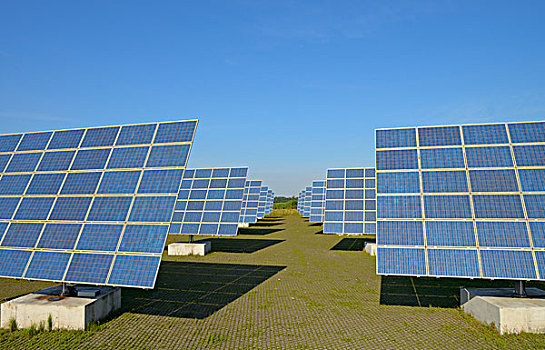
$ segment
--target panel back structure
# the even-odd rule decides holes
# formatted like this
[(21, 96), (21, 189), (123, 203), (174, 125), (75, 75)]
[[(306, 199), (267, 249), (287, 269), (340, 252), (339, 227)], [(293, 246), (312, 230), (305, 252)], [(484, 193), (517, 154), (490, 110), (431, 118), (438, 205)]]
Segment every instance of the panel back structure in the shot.
[(258, 209), (260, 192), (262, 184), (262, 180), (250, 180), (246, 182), (241, 212), (239, 223), (257, 223), (257, 213)]
[(189, 155), (197, 123), (190, 121), (128, 125), (4, 135), (0, 136), (0, 276), (18, 278), (73, 283), (150, 288), (154, 286), (178, 190)]
[(311, 202), (310, 215), (309, 222), (320, 223), (324, 222), (325, 197), (325, 191), (326, 181), (320, 180), (316, 180), (318, 181), (313, 181), (312, 186)]
[(324, 233), (345, 234), (357, 235), (366, 234), (376, 234), (376, 191), (375, 168), (336, 168), (327, 170), (326, 190), (326, 194), (324, 216)]
[(308, 186), (310, 187), (306, 187), (304, 191), (305, 195), (303, 210), (303, 217), (308, 218), (310, 217), (311, 197), (312, 198), (311, 194), (312, 192), (312, 187)]
[(187, 169), (184, 173), (177, 199), (169, 232), (173, 234), (202, 235), (225, 235), (232, 236), (237, 234), (242, 205), (244, 191), (248, 169), (247, 167), (233, 167), (231, 168), (213, 168)]
[(264, 218), (266, 210), (268, 191), (268, 186), (262, 186), (261, 188), (259, 201), (258, 208), (258, 212), (257, 216), (259, 220), (260, 219)]
[(526, 280), (545, 280), (545, 122), (529, 122), (408, 128), (376, 130), (377, 202), (378, 210), (377, 245), (377, 272), (382, 275), (398, 275)]

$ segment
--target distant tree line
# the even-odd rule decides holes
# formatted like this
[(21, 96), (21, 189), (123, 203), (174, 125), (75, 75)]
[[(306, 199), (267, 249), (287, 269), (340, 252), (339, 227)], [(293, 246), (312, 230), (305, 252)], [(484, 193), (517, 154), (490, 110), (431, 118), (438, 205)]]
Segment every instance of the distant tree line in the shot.
[(290, 197), (279, 196), (274, 198), (274, 202), (273, 207), (275, 209), (296, 209), (297, 207), (298, 202), (298, 198), (294, 196)]

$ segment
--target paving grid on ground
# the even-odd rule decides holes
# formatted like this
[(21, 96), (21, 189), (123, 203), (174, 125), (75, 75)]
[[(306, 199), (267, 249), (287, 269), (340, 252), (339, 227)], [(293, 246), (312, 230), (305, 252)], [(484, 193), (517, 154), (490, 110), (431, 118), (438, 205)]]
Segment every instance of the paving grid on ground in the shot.
[[(236, 238), (212, 238), (213, 253), (203, 257), (164, 257), (155, 290), (123, 289), (123, 312), (94, 331), (80, 332), (72, 331), (44, 333), (32, 337), (0, 330), (0, 348), (46, 349), (51, 348), (114, 349), (342, 349), (452, 349), (545, 348), (545, 335), (499, 336), (492, 328), (483, 326), (457, 309), (459, 286), (501, 285), (506, 283), (473, 280), (396, 277), (380, 277), (376, 275), (374, 258), (362, 252), (364, 241), (374, 238), (341, 237), (318, 234), (322, 227), (296, 215), (276, 216), (272, 215), (249, 228), (243, 229)], [(1, 279), (0, 284), (0, 300), (31, 291), (48, 284), (42, 282), (20, 281)], [(170, 236), (168, 243), (183, 240), (183, 236)]]

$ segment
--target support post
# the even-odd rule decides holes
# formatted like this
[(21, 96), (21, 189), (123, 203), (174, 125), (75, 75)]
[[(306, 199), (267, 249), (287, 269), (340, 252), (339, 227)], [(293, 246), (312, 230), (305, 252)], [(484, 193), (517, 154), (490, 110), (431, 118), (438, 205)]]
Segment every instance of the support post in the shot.
[(526, 281), (518, 280), (514, 282), (516, 283), (515, 284), (514, 297), (521, 298), (525, 298), (527, 297), (526, 288)]
[(188, 242), (188, 243), (192, 243), (193, 239), (193, 235), (189, 235)]

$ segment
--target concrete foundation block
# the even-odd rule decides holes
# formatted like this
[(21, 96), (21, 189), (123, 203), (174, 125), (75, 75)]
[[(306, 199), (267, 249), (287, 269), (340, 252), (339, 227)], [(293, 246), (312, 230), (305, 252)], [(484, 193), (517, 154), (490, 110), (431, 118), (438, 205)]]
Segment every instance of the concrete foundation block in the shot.
[[(47, 328), (49, 315), (53, 322), (53, 328), (57, 328), (79, 330), (84, 330), (87, 324), (106, 318), (111, 312), (121, 308), (121, 289), (109, 287), (93, 287), (87, 289), (100, 290), (99, 294), (94, 297), (65, 297), (59, 296), (62, 291), (62, 287), (57, 286), (44, 289), (6, 302), (1, 305), (1, 309), (0, 324), (2, 328), (9, 328), (10, 319), (15, 319), (19, 328), (28, 328), (33, 324), (37, 326), (42, 322)], [(77, 286), (76, 289), (84, 290), (88, 287)]]
[(168, 255), (176, 255), (181, 256), (196, 255), (203, 256), (207, 254), (207, 253), (211, 251), (211, 241), (200, 241), (202, 242), (190, 243), (173, 243), (168, 245)]
[(376, 243), (372, 243), (366, 242), (365, 245), (365, 252), (372, 256), (376, 256), (377, 246), (377, 244)]
[(239, 223), (238, 226), (240, 228), (247, 228), (251, 225), (248, 223)]
[[(526, 288), (528, 298), (517, 298), (513, 297), (514, 290), (511, 288), (484, 288), (480, 289), (460, 289), (460, 301), (462, 309), (467, 313), (471, 315), (481, 322), (488, 324), (493, 324), (501, 334), (526, 332), (533, 333), (545, 333), (545, 298), (545, 291), (537, 288)], [(540, 299), (535, 297), (540, 295)]]

